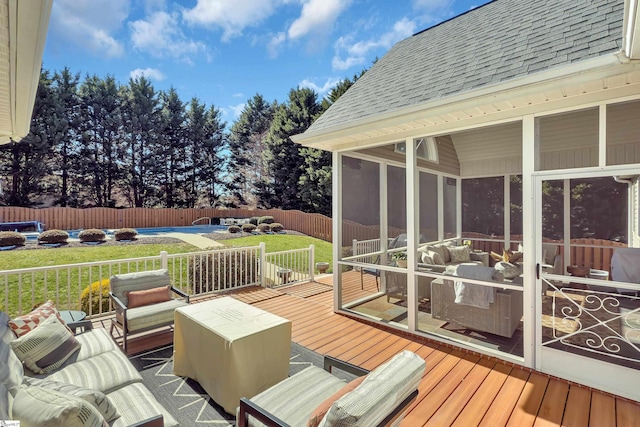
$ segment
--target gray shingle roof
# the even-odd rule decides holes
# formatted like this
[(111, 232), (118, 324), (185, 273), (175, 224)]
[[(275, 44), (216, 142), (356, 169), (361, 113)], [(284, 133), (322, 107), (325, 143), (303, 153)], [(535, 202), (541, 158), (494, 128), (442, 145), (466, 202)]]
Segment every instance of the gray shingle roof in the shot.
[(557, 67), (621, 50), (624, 0), (496, 0), (399, 42), (369, 70), (326, 112), (310, 127), (309, 131), (317, 131), (432, 100), (441, 99), (485, 86), (532, 74)]

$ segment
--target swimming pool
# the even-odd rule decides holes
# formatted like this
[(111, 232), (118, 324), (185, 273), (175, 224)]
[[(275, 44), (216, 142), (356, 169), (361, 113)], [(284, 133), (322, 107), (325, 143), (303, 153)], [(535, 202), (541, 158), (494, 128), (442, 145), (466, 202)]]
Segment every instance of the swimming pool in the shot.
[[(228, 227), (225, 225), (196, 225), (194, 226), (157, 227), (149, 228), (137, 228), (138, 235), (143, 236), (160, 236), (167, 233), (174, 232), (193, 234), (206, 234), (218, 231), (225, 231)], [(27, 233), (22, 233), (28, 241), (37, 241), (39, 233), (37, 232), (31, 232)], [(77, 238), (82, 229), (76, 229), (74, 230), (66, 230), (70, 238)], [(115, 229), (103, 229), (108, 236), (113, 237)]]

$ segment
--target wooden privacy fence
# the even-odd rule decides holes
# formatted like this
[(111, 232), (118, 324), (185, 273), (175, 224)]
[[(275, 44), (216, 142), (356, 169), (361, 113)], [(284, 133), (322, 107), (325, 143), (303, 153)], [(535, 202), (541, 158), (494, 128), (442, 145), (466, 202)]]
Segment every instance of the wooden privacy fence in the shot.
[(18, 207), (0, 207), (0, 222), (29, 221), (39, 221), (44, 223), (47, 229), (71, 230), (92, 228), (109, 229), (115, 229), (127, 227), (134, 228), (188, 226), (194, 221), (203, 217), (214, 218), (247, 218), (257, 216), (271, 216), (285, 227), (327, 241), (332, 241), (332, 222), (330, 218), (320, 214), (312, 214), (294, 210), (270, 209), (266, 210), (250, 209), (207, 209), (133, 208), (122, 209), (106, 208), (90, 208), (82, 209), (74, 208), (56, 207), (37, 209)]

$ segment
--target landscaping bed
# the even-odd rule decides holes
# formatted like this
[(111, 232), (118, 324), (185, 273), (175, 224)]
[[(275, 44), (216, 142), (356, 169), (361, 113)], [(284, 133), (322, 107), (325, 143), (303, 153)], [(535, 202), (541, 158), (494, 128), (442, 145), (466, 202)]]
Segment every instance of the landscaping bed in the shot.
[[(183, 243), (183, 241), (179, 239), (170, 237), (142, 237), (144, 238), (139, 238), (129, 241), (118, 241), (111, 239), (109, 239), (98, 245), (93, 245), (82, 243), (78, 241), (71, 241), (57, 247), (63, 248), (107, 246), (118, 246), (148, 244), (162, 244)], [(47, 249), (52, 249), (52, 247), (39, 244), (36, 242), (27, 241), (24, 246), (18, 246), (11, 251), (22, 250)]]

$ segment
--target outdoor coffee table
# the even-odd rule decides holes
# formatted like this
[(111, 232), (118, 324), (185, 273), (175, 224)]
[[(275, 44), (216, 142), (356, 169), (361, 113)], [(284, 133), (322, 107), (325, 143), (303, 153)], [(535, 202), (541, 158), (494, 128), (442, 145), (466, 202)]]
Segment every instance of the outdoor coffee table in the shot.
[(174, 339), (174, 374), (191, 378), (197, 381), (216, 402), (228, 413), (235, 414), (241, 397), (252, 397), (288, 377), (289, 367), (291, 332), (291, 321), (239, 301), (231, 297), (224, 297), (175, 309)]

